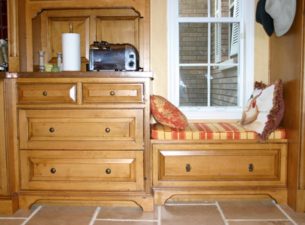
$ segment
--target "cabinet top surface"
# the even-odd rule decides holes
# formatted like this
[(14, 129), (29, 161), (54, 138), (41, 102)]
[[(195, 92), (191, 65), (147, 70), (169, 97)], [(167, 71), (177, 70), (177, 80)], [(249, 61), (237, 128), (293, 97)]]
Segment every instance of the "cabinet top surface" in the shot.
[(26, 72), (10, 73), (0, 72), (0, 78), (14, 79), (15, 78), (149, 78), (153, 79), (153, 74), (150, 72), (136, 72), (130, 71), (126, 72), (114, 71), (102, 71), (98, 72), (60, 72), (56, 73), (50, 72)]

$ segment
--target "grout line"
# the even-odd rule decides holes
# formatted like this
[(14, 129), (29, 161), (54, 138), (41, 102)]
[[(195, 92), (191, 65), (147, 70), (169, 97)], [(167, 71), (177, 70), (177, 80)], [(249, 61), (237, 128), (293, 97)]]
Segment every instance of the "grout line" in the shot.
[(216, 205), (216, 201), (215, 203), (166, 203), (165, 206), (214, 206)]
[(298, 225), (286, 212), (282, 209), (280, 205), (276, 204), (275, 205), (287, 218), (293, 225)]
[(216, 206), (221, 216), (221, 218), (222, 218), (225, 225), (229, 225), (229, 224), (226, 218), (225, 217), (225, 216), (217, 200), (216, 205)]
[(0, 220), (25, 220), (28, 218), (26, 217), (0, 217)]
[(158, 206), (157, 210), (158, 208), (158, 225), (161, 225), (162, 217), (161, 218), (161, 213), (162, 209), (161, 211), (161, 206)]
[[(106, 221), (121, 222), (158, 222), (158, 220), (153, 220), (137, 219), (95, 219), (95, 221)], [(94, 224), (89, 224), (92, 225)]]
[(290, 222), (290, 220), (288, 219), (226, 219), (226, 221), (231, 222), (253, 222), (251, 221), (256, 222)]
[(39, 207), (35, 209), (33, 213), (20, 225), (24, 225), (28, 223), (32, 218), (33, 217), (41, 210), (42, 206), (39, 206)]
[(95, 211), (89, 224), (90, 225), (94, 225), (94, 224), (101, 209), (101, 207), (97, 207)]

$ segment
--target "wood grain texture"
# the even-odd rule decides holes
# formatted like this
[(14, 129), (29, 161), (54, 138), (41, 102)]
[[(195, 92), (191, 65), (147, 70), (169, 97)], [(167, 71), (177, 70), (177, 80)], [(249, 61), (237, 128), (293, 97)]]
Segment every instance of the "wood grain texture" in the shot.
[(3, 80), (0, 80), (0, 195), (7, 195), (8, 193), (8, 179), (7, 174), (8, 176), (7, 169), (7, 154), (5, 141), (5, 109), (4, 100), (5, 102), (4, 95), (4, 84)]
[[(140, 64), (145, 71), (149, 71), (150, 59), (149, 41), (150, 37), (149, 32), (150, 31), (149, 24), (149, 0), (122, 0), (113, 2), (106, 0), (93, 0), (85, 1), (73, 0), (73, 3), (64, 0), (58, 1), (34, 1), (24, 0), (19, 4), (25, 6), (19, 9), (20, 13), (20, 24), (21, 28), (25, 32), (20, 32), (20, 36), (19, 40), (22, 47), (20, 51), (23, 57), (20, 64), (21, 71), (33, 71), (33, 66), (38, 62), (34, 50), (36, 51), (39, 44), (41, 49), (46, 50), (47, 54), (48, 60), (54, 59), (54, 54), (60, 51), (61, 39), (58, 40), (58, 35), (67, 30), (69, 24), (73, 24), (76, 31), (81, 33), (82, 59), (88, 59), (89, 45), (94, 41), (99, 41), (102, 39), (110, 42), (119, 43), (130, 43), (136, 46), (140, 53)], [(39, 21), (41, 22), (41, 35), (37, 34), (35, 30)], [(109, 9), (108, 13), (103, 12)], [(86, 67), (82, 67), (83, 72)], [(42, 19), (36, 19), (37, 16)], [(116, 14), (112, 13), (117, 10)], [(126, 12), (133, 11), (134, 13)], [(34, 18), (34, 23), (31, 22)]]
[[(183, 195), (207, 195), (210, 193), (215, 196), (224, 192), (230, 193), (232, 196), (237, 195), (242, 195), (246, 189), (246, 195), (255, 195), (268, 195), (275, 199), (279, 198), (283, 202), (287, 202), (287, 175), (287, 143), (247, 143), (243, 142), (227, 143), (226, 144), (214, 142), (206, 143), (204, 141), (196, 143), (181, 141), (173, 143), (165, 141), (160, 141), (152, 144), (153, 158), (153, 185), (155, 202), (160, 203), (172, 196)], [(280, 197), (284, 193), (284, 195)]]
[(300, 197), (300, 191), (305, 189), (305, 156), (304, 135), (305, 129), (304, 114), (304, 97), (305, 93), (304, 86), (305, 81), (304, 76), (304, 1), (297, 1), (297, 8), (295, 20), (291, 28), (288, 33), (281, 37), (272, 36), (270, 40), (270, 80), (282, 79), (284, 84), (284, 89), (285, 113), (283, 123), (287, 133), (289, 143), (288, 170), (288, 187), (289, 191), (288, 198), (289, 205), (294, 209), (300, 211), (305, 211), (305, 204), (304, 197)]

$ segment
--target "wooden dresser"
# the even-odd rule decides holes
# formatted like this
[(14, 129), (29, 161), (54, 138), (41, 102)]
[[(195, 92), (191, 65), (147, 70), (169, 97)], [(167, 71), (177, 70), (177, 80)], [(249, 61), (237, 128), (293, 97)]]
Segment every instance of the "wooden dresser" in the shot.
[(15, 96), (15, 105), (9, 111), (16, 113), (15, 129), (10, 133), (18, 139), (16, 146), (12, 144), (9, 150), (18, 160), (14, 162), (15, 174), (15, 181), (11, 191), (17, 194), (19, 207), (26, 208), (37, 202), (79, 202), (89, 204), (95, 204), (103, 202), (135, 203), (141, 206), (146, 211), (153, 210), (153, 201), (150, 191), (151, 187), (149, 141), (149, 97), (151, 73), (141, 72), (68, 73), (59, 74), (43, 73), (24, 73), (16, 74), (16, 78), (6, 79), (11, 89), (11, 94)]

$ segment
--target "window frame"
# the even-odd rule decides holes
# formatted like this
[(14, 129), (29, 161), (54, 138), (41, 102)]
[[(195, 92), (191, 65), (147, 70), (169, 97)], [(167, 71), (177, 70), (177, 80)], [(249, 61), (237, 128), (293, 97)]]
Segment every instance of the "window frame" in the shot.
[[(222, 18), (212, 17), (179, 17), (179, 0), (168, 0), (167, 20), (168, 24), (168, 60), (169, 64), (168, 69), (168, 96), (169, 100), (183, 111), (189, 119), (199, 120), (204, 119), (240, 119), (241, 117), (242, 109), (251, 93), (253, 91), (254, 73), (254, 45), (255, 5), (255, 1), (246, 1), (240, 0), (240, 8), (241, 6), (240, 18), (226, 17)], [(189, 107), (179, 106), (179, 84), (180, 80), (179, 75), (179, 69), (181, 65), (179, 62), (179, 23), (183, 22), (187, 23), (191, 23), (195, 21), (201, 23), (208, 23), (208, 27), (213, 23), (221, 22), (224, 23), (240, 22), (240, 56), (239, 54), (240, 66), (239, 68), (241, 76), (239, 76), (239, 82), (240, 86), (238, 100), (238, 106), (230, 107)], [(229, 67), (233, 65), (223, 62), (220, 66)], [(208, 46), (211, 47), (211, 37), (208, 37)], [(210, 15), (210, 4), (208, 4), (208, 10)], [(210, 79), (210, 73), (208, 73), (208, 79)], [(209, 81), (207, 85), (211, 85)], [(210, 59), (210, 64), (213, 64)]]

